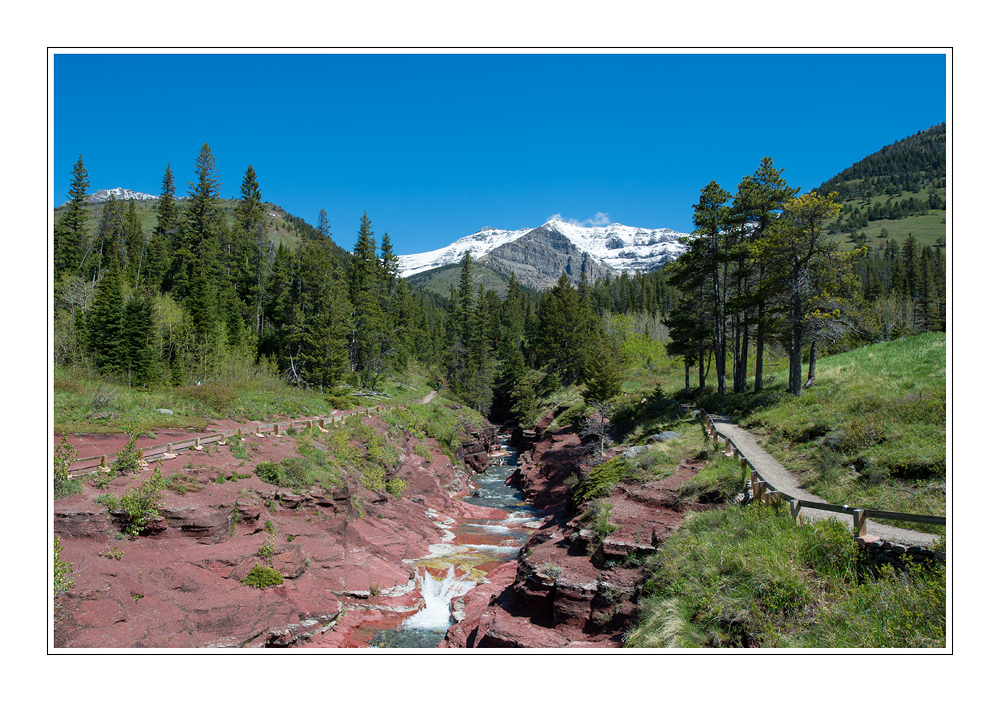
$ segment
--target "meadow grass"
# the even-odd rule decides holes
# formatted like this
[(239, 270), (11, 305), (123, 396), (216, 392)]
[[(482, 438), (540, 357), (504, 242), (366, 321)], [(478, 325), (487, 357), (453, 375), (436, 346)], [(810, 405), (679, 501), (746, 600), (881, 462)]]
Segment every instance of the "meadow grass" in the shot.
[(761, 505), (732, 506), (688, 515), (683, 525), (646, 564), (648, 579), (643, 587), (639, 622), (628, 635), (627, 647), (882, 647), (905, 648), (942, 647), (946, 645), (945, 567), (910, 566), (904, 573), (877, 567), (861, 557), (847, 527), (833, 519), (797, 527), (785, 511)]
[[(57, 366), (54, 370), (53, 404), (56, 434), (87, 433), (121, 433), (126, 422), (131, 422), (142, 433), (160, 428), (183, 428), (203, 432), (210, 420), (224, 418), (242, 419), (252, 422), (264, 422), (279, 418), (322, 415), (331, 413), (330, 394), (314, 389), (300, 389), (265, 373), (204, 383), (200, 385), (160, 386), (147, 389), (131, 387), (118, 379), (100, 376), (84, 368)], [(345, 395), (347, 405), (401, 404), (417, 402), (436, 387), (433, 377), (423, 369), (412, 368), (407, 374), (388, 379), (383, 385), (383, 395), (375, 397), (356, 397)], [(116, 417), (90, 418), (99, 413), (113, 413)], [(160, 408), (173, 410), (173, 416), (155, 412)], [(344, 387), (342, 393), (352, 393), (351, 387)]]
[[(740, 423), (766, 435), (764, 446), (787, 468), (796, 473), (804, 488), (833, 504), (921, 514), (945, 515), (946, 504), (946, 336), (942, 333), (932, 333), (869, 346), (819, 360), (815, 387), (804, 391), (802, 399), (780, 394), (774, 403), (745, 414)], [(944, 527), (901, 523), (906, 528), (944, 534)]]

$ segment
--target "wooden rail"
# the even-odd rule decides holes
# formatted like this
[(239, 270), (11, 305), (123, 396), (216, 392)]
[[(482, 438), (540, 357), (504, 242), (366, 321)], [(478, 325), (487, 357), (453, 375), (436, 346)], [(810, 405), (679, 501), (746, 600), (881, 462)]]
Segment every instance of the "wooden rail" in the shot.
[(799, 524), (801, 508), (807, 508), (843, 514), (852, 514), (855, 537), (867, 535), (867, 519), (887, 519), (905, 522), (946, 525), (946, 517), (903, 513), (865, 508), (857, 508), (846, 505), (837, 505), (800, 499), (779, 490), (765, 480), (729, 437), (722, 436), (718, 431), (714, 422), (705, 410), (692, 408), (701, 415), (702, 423), (709, 438), (717, 442), (721, 440), (725, 441), (725, 453), (739, 459), (743, 467), (750, 470), (750, 477), (752, 499), (768, 504), (780, 499), (789, 503), (792, 516)]
[[(308, 430), (315, 426), (325, 433), (327, 423), (331, 424), (344, 421), (348, 417), (360, 415), (370, 416), (374, 413), (406, 407), (403, 405), (377, 405), (372, 407), (364, 407), (334, 415), (316, 417), (264, 424), (258, 423), (194, 437), (190, 439), (147, 447), (140, 449), (144, 460), (174, 457), (179, 450), (201, 450), (203, 446), (213, 444), (225, 445), (230, 437), (237, 437), (241, 442), (244, 436), (279, 436), (283, 427), (287, 429), (300, 425)], [(69, 473), (77, 473), (102, 467), (109, 467), (116, 457), (112, 455), (100, 455), (76, 459), (69, 467)]]

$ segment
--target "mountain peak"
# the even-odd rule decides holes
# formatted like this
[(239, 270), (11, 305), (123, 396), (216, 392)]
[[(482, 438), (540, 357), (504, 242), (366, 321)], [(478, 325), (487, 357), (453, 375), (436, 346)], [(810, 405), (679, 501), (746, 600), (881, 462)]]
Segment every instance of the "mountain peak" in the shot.
[(546, 231), (563, 236), (589, 259), (616, 271), (652, 270), (675, 258), (684, 248), (678, 239), (685, 235), (666, 228), (649, 229), (614, 223), (602, 226), (589, 226), (555, 217), (538, 227), (530, 227), (513, 231), (496, 229), (488, 226), (443, 248), (424, 253), (399, 256), (401, 274), (405, 277), (442, 266), (460, 262), (468, 249), (474, 260), (481, 260), (491, 252), (532, 232)]
[(85, 198), (87, 202), (92, 204), (106, 202), (110, 200), (112, 196), (117, 200), (152, 200), (159, 199), (158, 196), (143, 193), (120, 187), (99, 190)]

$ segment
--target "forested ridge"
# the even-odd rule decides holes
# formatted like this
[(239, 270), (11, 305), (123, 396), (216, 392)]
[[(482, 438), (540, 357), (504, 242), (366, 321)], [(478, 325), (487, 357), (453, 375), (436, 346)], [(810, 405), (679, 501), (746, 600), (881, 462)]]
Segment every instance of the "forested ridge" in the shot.
[[(546, 292), (525, 288), (512, 273), (503, 291), (475, 285), (472, 259), (467, 255), (447, 296), (411, 287), (400, 275), (388, 231), (379, 238), (367, 212), (360, 214), (355, 248), (348, 253), (333, 243), (325, 210), (319, 212), (315, 226), (264, 201), (253, 166), (247, 166), (238, 199), (223, 201), (214, 157), (208, 144), (199, 151), (185, 197), (179, 197), (170, 165), (165, 168), (154, 221), (140, 222), (135, 201), (109, 201), (96, 209), (85, 204), (89, 182), (82, 156), (75, 164), (68, 204), (58, 210), (54, 238), (56, 364), (82, 366), (136, 388), (279, 376), (298, 387), (320, 391), (346, 386), (369, 392), (416, 364), (445, 380), (456, 397), (487, 415), (530, 418), (540, 397), (559, 385), (586, 384), (593, 397), (611, 395), (628, 369), (654, 365), (667, 351), (694, 369), (701, 389), (713, 374), (718, 393), (761, 390), (765, 358), (776, 355), (789, 358), (789, 392), (801, 394), (803, 357), (813, 366), (817, 355), (915, 333), (944, 330), (945, 274), (942, 246), (921, 246), (911, 235), (900, 244), (890, 237), (879, 250), (859, 243), (849, 251), (834, 241), (844, 208), (831, 184), (851, 185), (860, 177), (874, 189), (939, 180), (934, 153), (944, 134), (943, 124), (913, 138), (928, 158), (912, 160), (907, 139), (879, 152), (810, 193), (799, 195), (768, 157), (729, 194), (713, 181), (702, 190), (684, 255), (659, 270), (570, 282), (568, 275)], [(884, 164), (917, 164), (920, 179), (904, 178)], [(269, 227), (277, 211), (285, 234), (277, 238)]]

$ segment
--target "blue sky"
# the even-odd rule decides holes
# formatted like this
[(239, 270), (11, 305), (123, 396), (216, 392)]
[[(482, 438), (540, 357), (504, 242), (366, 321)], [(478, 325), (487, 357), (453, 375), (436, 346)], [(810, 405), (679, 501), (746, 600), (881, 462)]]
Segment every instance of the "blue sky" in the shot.
[(570, 220), (690, 231), (692, 206), (703, 186), (714, 179), (731, 191), (769, 155), (791, 184), (808, 190), (885, 145), (947, 119), (945, 54), (416, 55), (56, 54), (54, 58), (52, 179), (55, 204), (65, 202), (73, 165), (82, 154), (92, 189), (123, 187), (159, 195), (165, 166), (170, 163), (179, 194), (186, 194), (200, 146), (208, 142), (217, 161), (224, 197), (238, 197), (244, 171), (252, 163), (265, 198), (315, 225), (321, 207), (327, 210), (335, 242), (352, 249), (362, 212), (366, 210), (378, 234), (388, 230), (397, 255), (436, 249), (486, 226), (508, 229), (538, 226), (554, 215)]

